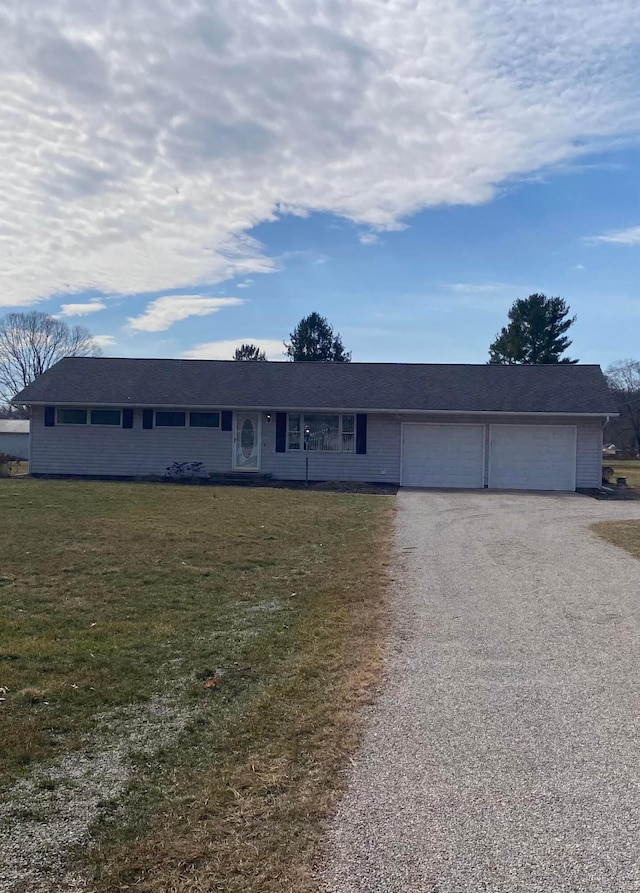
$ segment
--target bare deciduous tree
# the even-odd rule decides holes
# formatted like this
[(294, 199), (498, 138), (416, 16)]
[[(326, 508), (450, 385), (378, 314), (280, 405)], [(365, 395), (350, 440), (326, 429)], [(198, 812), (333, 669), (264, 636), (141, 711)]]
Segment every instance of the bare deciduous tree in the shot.
[(101, 356), (101, 349), (94, 340), (89, 330), (81, 326), (71, 326), (42, 312), (33, 311), (26, 313), (11, 313), (0, 319), (0, 403), (7, 403), (20, 391), (62, 358), (68, 356)]
[(634, 447), (635, 452), (640, 452), (640, 362), (632, 359), (618, 360), (609, 366), (605, 373), (611, 390), (616, 400), (621, 419), (626, 421), (632, 430), (635, 442)]

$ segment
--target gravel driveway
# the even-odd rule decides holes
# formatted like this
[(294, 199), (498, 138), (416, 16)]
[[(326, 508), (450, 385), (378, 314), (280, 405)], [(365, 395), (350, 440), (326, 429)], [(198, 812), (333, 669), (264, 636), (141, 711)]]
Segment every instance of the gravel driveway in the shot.
[(330, 828), (325, 889), (334, 893), (529, 893), (638, 893), (640, 889), (640, 718), (638, 694), (640, 649), (640, 561), (589, 533), (589, 524), (600, 519), (640, 517), (640, 503), (606, 503), (575, 495), (403, 492), (398, 496), (396, 577), (391, 602), (393, 628), (383, 694), (371, 712), (364, 744), (351, 773), (349, 789)]

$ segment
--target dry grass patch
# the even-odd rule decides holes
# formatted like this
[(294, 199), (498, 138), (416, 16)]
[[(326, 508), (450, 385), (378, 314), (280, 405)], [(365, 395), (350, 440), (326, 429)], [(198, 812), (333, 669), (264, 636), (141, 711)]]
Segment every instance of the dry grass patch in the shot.
[(625, 477), (629, 487), (640, 490), (640, 460), (628, 460), (604, 459), (603, 464), (603, 468), (613, 468), (613, 474), (609, 477), (611, 484), (615, 484), (616, 477)]
[[(0, 760), (5, 797), (0, 830), (11, 834), (15, 863), (30, 891), (63, 890), (72, 882), (85, 890), (216, 891), (224, 892), (313, 891), (312, 864), (324, 817), (334, 802), (345, 765), (359, 738), (358, 708), (370, 698), (380, 669), (385, 614), (383, 603), (392, 499), (384, 496), (239, 488), (201, 488), (60, 481), (0, 481), (0, 611), (0, 687), (7, 689), (1, 707)], [(86, 819), (83, 828), (56, 841), (56, 809), (67, 809), (70, 801)], [(44, 839), (52, 849), (38, 863), (38, 850), (20, 870), (19, 855), (27, 840)]]
[(592, 525), (592, 529), (600, 536), (611, 543), (624, 549), (636, 558), (640, 559), (640, 520), (622, 520), (614, 521), (600, 522)]

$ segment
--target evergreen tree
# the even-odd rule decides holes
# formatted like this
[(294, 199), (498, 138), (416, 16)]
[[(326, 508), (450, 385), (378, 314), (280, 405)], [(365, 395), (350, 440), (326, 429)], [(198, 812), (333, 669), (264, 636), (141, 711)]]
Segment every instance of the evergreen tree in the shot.
[(236, 348), (233, 359), (237, 361), (267, 361), (266, 353), (260, 349), (257, 345), (251, 343), (243, 344), (240, 347)]
[(290, 343), (285, 343), (286, 353), (290, 359), (297, 362), (305, 361), (347, 363), (351, 361), (351, 353), (345, 351), (340, 334), (336, 334), (326, 319), (317, 313), (313, 312), (308, 316), (302, 319), (290, 335)]
[(565, 334), (576, 320), (575, 316), (569, 317), (570, 308), (562, 298), (558, 297), (547, 298), (544, 294), (535, 293), (524, 299), (517, 299), (508, 312), (509, 324), (503, 327), (490, 347), (490, 364), (549, 364), (553, 363), (572, 364), (577, 363), (578, 359), (560, 358), (572, 343)]

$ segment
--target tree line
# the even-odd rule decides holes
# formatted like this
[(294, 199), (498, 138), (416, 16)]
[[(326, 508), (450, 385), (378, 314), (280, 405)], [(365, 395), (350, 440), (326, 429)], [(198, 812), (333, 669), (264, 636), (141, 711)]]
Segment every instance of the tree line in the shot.
[[(489, 349), (489, 364), (545, 364), (552, 363), (575, 364), (578, 360), (562, 356), (572, 343), (566, 334), (576, 320), (565, 301), (559, 297), (548, 298), (543, 294), (535, 293), (524, 299), (516, 300), (508, 313), (508, 323), (498, 334)], [(326, 318), (314, 312), (300, 321), (290, 336), (290, 341), (284, 343), (286, 354), (291, 361), (337, 362), (346, 363), (351, 361), (351, 353), (345, 350), (340, 334), (336, 334)], [(266, 355), (256, 344), (243, 344), (235, 350), (234, 359), (240, 361), (267, 361)]]
[[(10, 399), (64, 356), (100, 356), (102, 352), (88, 329), (82, 326), (71, 326), (42, 312), (33, 311), (26, 313), (11, 313), (0, 319), (0, 418), (26, 414), (20, 410), (10, 408)], [(579, 360), (565, 356), (572, 343), (567, 334), (576, 321), (564, 299), (535, 293), (513, 303), (507, 314), (508, 321), (489, 346), (489, 365), (576, 364)], [(612, 424), (610, 437), (623, 438), (623, 447), (634, 453), (640, 452), (640, 361), (625, 358), (610, 365), (605, 372), (621, 418)], [(313, 312), (300, 320), (284, 344), (285, 354), (292, 362), (351, 363), (351, 352), (345, 349), (341, 336), (321, 314)], [(267, 362), (267, 355), (257, 344), (245, 343), (236, 349), (233, 359), (237, 361)]]

